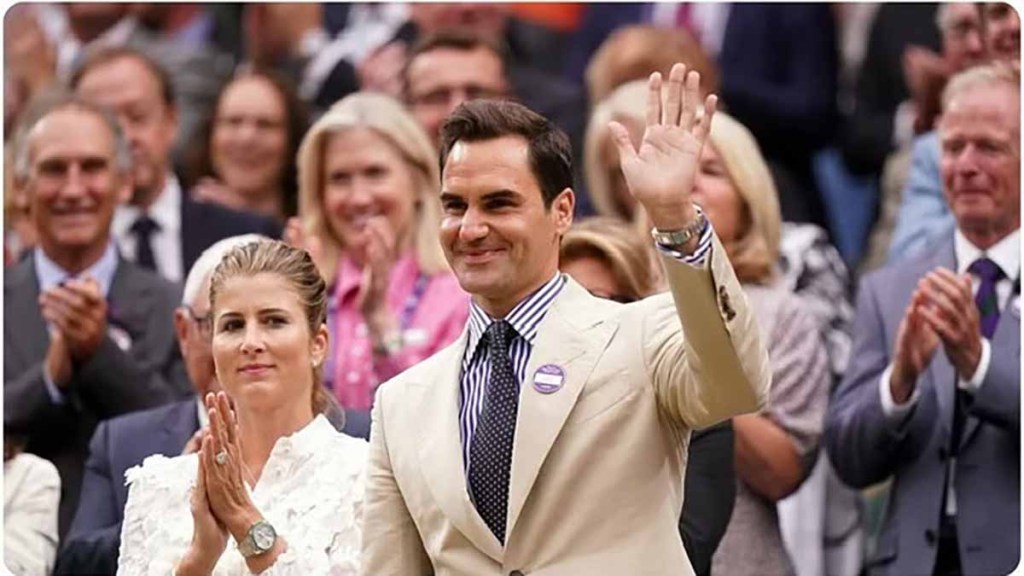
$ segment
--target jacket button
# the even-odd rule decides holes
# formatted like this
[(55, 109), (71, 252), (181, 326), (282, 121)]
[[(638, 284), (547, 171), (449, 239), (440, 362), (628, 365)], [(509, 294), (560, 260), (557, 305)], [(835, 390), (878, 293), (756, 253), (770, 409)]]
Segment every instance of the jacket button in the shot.
[(935, 544), (936, 540), (936, 532), (932, 529), (927, 529), (924, 534), (926, 542), (931, 546)]

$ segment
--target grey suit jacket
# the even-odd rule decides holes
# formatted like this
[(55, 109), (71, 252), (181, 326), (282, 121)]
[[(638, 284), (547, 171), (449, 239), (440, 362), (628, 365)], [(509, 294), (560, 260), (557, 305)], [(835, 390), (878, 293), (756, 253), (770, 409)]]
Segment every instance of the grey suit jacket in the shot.
[[(933, 251), (876, 272), (864, 278), (859, 294), (852, 361), (845, 378), (835, 396), (826, 423), (826, 443), (837, 473), (849, 484), (861, 488), (893, 476), (888, 514), (873, 563), (881, 574), (931, 574), (935, 563), (954, 407), (957, 376), (941, 345), (926, 373), (919, 379), (920, 399), (904, 423), (889, 421), (882, 412), (878, 379), (892, 360), (899, 324), (918, 280), (939, 265), (955, 271), (953, 242), (950, 234)], [(1016, 565), (1019, 557), (1020, 461), (1020, 312), (1016, 294), (1003, 311), (991, 344), (991, 363), (983, 383), (970, 406), (955, 468), (958, 531), (961, 563), (965, 574), (1008, 574)]]
[[(167, 281), (124, 260), (119, 260), (108, 297), (108, 322), (111, 331), (90, 360), (77, 366), (63, 403), (54, 403), (44, 384), (43, 365), (49, 343), (49, 336), (37, 302), (39, 287), (33, 257), (29, 257), (7, 270), (4, 287), (4, 431), (25, 438), (27, 450), (53, 462), (61, 475), (60, 535), (65, 533), (76, 508), (88, 444), (98, 421), (120, 414), (159, 405), (191, 393), (189, 383), (174, 376), (183, 372), (173, 328), (173, 311), (180, 299), (179, 289)], [(125, 334), (130, 340), (129, 350), (123, 351), (115, 340), (125, 341)]]

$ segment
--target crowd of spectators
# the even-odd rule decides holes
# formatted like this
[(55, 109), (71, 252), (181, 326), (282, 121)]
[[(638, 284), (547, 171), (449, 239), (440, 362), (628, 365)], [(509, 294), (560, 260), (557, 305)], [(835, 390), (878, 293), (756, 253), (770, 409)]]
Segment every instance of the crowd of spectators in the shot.
[(1006, 574), (1019, 562), (1020, 19), (1006, 3), (825, 4), (671, 3), (613, 4), (354, 3), (342, 4), (22, 3), (8, 10), (4, 23), (4, 559), (18, 575), (115, 573), (127, 494), (123, 473), (149, 455), (191, 453), (206, 422), (202, 396), (220, 389), (210, 353), (209, 278), (225, 251), (256, 238), (277, 238), (308, 251), (326, 283), (329, 344), (323, 368), (332, 426), (367, 439), (376, 386), (457, 340), (470, 314), (469, 299), (447, 265), (440, 242), (439, 137), (444, 120), (461, 104), (472, 99), (512, 99), (549, 118), (572, 142), (577, 222), (562, 242), (562, 270), (596, 295), (628, 304), (665, 290), (646, 215), (627, 190), (609, 121), (620, 122), (636, 143), (643, 137), (647, 78), (679, 61), (701, 73), (701, 88), (720, 97), (693, 191), (741, 281), (769, 351), (773, 378), (768, 408), (692, 434), (680, 533), (698, 575)]

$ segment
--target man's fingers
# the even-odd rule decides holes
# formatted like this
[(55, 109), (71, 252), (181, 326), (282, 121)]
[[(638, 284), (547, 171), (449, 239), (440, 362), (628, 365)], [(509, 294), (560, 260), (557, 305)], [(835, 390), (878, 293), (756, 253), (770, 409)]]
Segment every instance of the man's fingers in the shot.
[(608, 126), (620, 156), (620, 163), (623, 164), (636, 158), (637, 153), (633, 146), (628, 130), (619, 122), (613, 121), (608, 124)]
[(948, 345), (954, 345), (958, 343), (960, 335), (953, 325), (935, 311), (927, 308), (921, 308), (920, 313), (926, 325), (934, 331), (939, 337), (944, 342)]
[(686, 74), (686, 66), (680, 63), (676, 63), (672, 67), (669, 74), (667, 89), (667, 93), (664, 99), (665, 104), (662, 111), (661, 124), (668, 126), (675, 126), (680, 124), (680, 114), (685, 105), (684, 98), (684, 85)]
[(662, 102), (661, 98), (662, 78), (660, 72), (653, 72), (649, 78), (648, 89), (648, 94), (646, 112), (646, 126), (654, 126), (660, 124), (662, 116)]
[(679, 126), (686, 130), (691, 130), (694, 125), (693, 123), (697, 115), (697, 109), (700, 104), (699, 90), (700, 80), (700, 74), (695, 70), (690, 70), (685, 77), (683, 91), (683, 101), (679, 121)]
[(704, 105), (704, 112), (697, 125), (692, 132), (695, 138), (703, 145), (710, 130), (711, 122), (717, 108), (717, 96), (713, 95), (709, 95), (706, 99)]

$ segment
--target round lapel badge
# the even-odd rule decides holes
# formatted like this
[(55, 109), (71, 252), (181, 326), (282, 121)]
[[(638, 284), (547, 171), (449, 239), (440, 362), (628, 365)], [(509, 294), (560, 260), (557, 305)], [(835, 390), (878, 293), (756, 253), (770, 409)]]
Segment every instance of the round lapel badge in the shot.
[(563, 386), (565, 379), (565, 371), (559, 366), (552, 364), (547, 364), (538, 368), (534, 375), (533, 384), (536, 391), (543, 394), (551, 394), (559, 390)]

